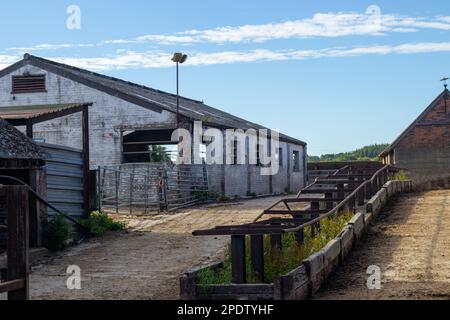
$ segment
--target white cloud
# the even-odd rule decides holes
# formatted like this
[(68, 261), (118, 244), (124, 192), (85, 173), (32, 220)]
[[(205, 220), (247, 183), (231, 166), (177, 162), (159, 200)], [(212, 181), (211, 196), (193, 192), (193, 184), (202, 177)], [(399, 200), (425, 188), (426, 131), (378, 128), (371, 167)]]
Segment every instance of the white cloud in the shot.
[(176, 44), (183, 43), (189, 44), (194, 43), (214, 43), (218, 44), (250, 42), (259, 43), (271, 40), (329, 37), (358, 36), (376, 36), (383, 35), (393, 32), (417, 32), (424, 29), (443, 30), (450, 30), (450, 17), (425, 18), (421, 17), (404, 17), (396, 15), (381, 14), (379, 7), (373, 6), (365, 13), (319, 13), (308, 19), (294, 20), (283, 22), (254, 25), (228, 26), (203, 30), (189, 30), (173, 34), (153, 35), (147, 35), (125, 40), (113, 40), (103, 42), (113, 44), (140, 43)]
[(7, 55), (1, 55), (0, 53), (0, 70), (5, 68), (14, 63), (18, 61), (17, 56)]
[(418, 32), (424, 30), (435, 30), (450, 31), (450, 16), (443, 16), (426, 18), (422, 17), (411, 17), (392, 14), (382, 14), (380, 8), (376, 6), (370, 6), (365, 13), (344, 12), (332, 13), (318, 13), (309, 18), (264, 24), (250, 24), (238, 26), (224, 26), (211, 29), (199, 30), (195, 29), (169, 34), (156, 34), (144, 35), (128, 39), (117, 39), (101, 41), (94, 44), (42, 44), (34, 46), (18, 48), (9, 48), (8, 50), (22, 52), (44, 51), (77, 48), (111, 45), (142, 44), (167, 45), (186, 45), (200, 43), (222, 44), (229, 43), (235, 44), (240, 43), (260, 43), (273, 40), (315, 38), (332, 38), (350, 36), (378, 36), (393, 33), (405, 33)]
[[(209, 53), (201, 52), (194, 52), (189, 55), (189, 59), (186, 63), (187, 66), (201, 66), (225, 64), (245, 63), (275, 61), (294, 60), (316, 59), (321, 58), (335, 58), (352, 57), (368, 55), (409, 54), (418, 54), (440, 52), (450, 52), (450, 42), (426, 42), (424, 43), (408, 43), (394, 46), (388, 45), (353, 47), (343, 47), (312, 50), (270, 50), (262, 49), (246, 51), (226, 51)], [(52, 58), (53, 60), (83, 68), (92, 70), (101, 71), (140, 68), (164, 68), (173, 66), (170, 53), (156, 51), (142, 52), (119, 50), (116, 55), (112, 56), (85, 58), (66, 57)]]

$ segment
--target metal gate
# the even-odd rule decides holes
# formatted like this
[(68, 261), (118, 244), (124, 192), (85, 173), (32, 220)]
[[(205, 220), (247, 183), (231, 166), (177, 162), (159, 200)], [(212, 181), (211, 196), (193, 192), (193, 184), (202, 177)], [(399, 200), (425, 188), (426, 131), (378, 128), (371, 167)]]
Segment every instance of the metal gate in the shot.
[(106, 212), (114, 212), (120, 214), (154, 214), (163, 211), (172, 210), (205, 201), (208, 195), (208, 181), (205, 165), (178, 165), (174, 166), (160, 163), (136, 163), (99, 167), (98, 172), (98, 199), (99, 208)]
[[(62, 211), (74, 216), (82, 216), (84, 212), (83, 206), (84, 202), (83, 195), (83, 154), (82, 150), (57, 145), (41, 144), (40, 145), (47, 155), (46, 163), (47, 171), (47, 192), (48, 202)], [(49, 216), (55, 213), (49, 208)]]

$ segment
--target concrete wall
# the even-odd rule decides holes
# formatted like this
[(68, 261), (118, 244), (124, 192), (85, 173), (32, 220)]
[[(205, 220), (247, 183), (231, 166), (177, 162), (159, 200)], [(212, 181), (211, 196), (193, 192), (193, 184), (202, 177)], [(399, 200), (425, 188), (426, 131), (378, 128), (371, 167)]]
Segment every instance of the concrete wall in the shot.
[[(133, 128), (146, 126), (153, 127), (162, 127), (175, 124), (175, 115), (165, 111), (158, 113), (130, 103), (79, 83), (30, 65), (21, 68), (10, 74), (0, 78), (0, 106), (14, 106), (71, 103), (94, 102), (94, 106), (90, 108), (90, 117), (89, 121), (90, 129), (91, 155), (91, 170), (100, 165), (120, 164), (120, 129), (126, 127)], [(62, 145), (82, 149), (81, 113), (73, 115), (35, 125), (34, 129), (35, 137), (44, 138), (46, 143)], [(11, 75), (22, 75), (25, 71), (34, 74), (46, 74), (46, 82), (47, 92), (41, 93), (21, 94), (11, 95)]]
[(423, 148), (409, 149), (403, 148), (395, 150), (395, 154), (396, 160), (395, 164), (400, 167), (408, 169), (408, 173), (411, 179), (415, 181), (416, 184), (420, 184), (429, 181), (440, 178), (450, 177), (450, 139), (448, 147), (436, 148)]
[[(261, 175), (262, 166), (250, 165), (208, 165), (207, 168), (210, 191), (219, 194), (224, 194), (231, 197), (237, 196), (246, 196), (252, 193), (257, 195), (280, 194), (287, 191), (296, 193), (305, 186), (304, 156), (306, 151), (304, 147), (284, 142), (281, 142), (283, 164), (281, 165), (277, 174), (272, 176)], [(292, 160), (292, 154), (294, 150), (299, 152), (300, 157), (299, 162), (300, 171), (294, 173), (294, 165)]]

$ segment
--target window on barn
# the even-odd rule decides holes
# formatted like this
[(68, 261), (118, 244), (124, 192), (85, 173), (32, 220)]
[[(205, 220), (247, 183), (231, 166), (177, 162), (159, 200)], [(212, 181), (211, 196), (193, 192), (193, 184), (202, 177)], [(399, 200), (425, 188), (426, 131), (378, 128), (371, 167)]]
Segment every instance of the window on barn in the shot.
[(45, 75), (26, 75), (22, 76), (12, 76), (12, 93), (14, 94), (29, 93), (46, 92), (46, 79)]
[(299, 151), (293, 151), (293, 171), (296, 172), (300, 172), (300, 155)]

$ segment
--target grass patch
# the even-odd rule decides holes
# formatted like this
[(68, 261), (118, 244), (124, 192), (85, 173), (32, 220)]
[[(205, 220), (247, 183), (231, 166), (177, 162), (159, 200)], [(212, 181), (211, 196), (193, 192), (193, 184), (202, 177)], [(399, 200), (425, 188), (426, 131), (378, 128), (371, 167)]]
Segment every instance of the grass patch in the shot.
[[(282, 237), (282, 249), (272, 248), (270, 242), (270, 236), (264, 236), (264, 283), (272, 283), (275, 276), (283, 275), (288, 273), (302, 264), (302, 261), (311, 255), (319, 251), (324, 247), (341, 232), (353, 215), (348, 213), (340, 216), (322, 219), (321, 224), (321, 230), (313, 239), (311, 236), (311, 228), (307, 226), (304, 230), (304, 242), (301, 246), (296, 241), (294, 233), (284, 234)], [(201, 285), (222, 284), (231, 284), (231, 246), (229, 245), (227, 249), (223, 267), (217, 270), (207, 269), (201, 270), (197, 275), (197, 283)], [(251, 261), (250, 250), (250, 236), (246, 237), (246, 267), (247, 283), (258, 283), (258, 277), (253, 270)]]
[(81, 223), (87, 230), (89, 236), (96, 237), (104, 235), (108, 231), (118, 231), (126, 229), (126, 223), (122, 222), (115, 221), (105, 213), (100, 212), (98, 211), (93, 212), (86, 218), (81, 219)]
[(406, 181), (407, 179), (407, 178), (406, 174), (404, 170), (400, 170), (400, 171), (396, 173), (396, 174), (392, 176), (391, 180), (396, 181)]

